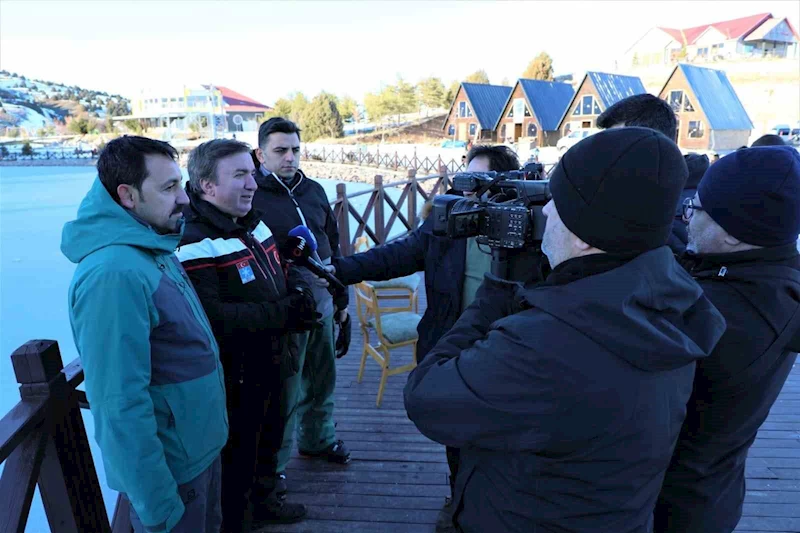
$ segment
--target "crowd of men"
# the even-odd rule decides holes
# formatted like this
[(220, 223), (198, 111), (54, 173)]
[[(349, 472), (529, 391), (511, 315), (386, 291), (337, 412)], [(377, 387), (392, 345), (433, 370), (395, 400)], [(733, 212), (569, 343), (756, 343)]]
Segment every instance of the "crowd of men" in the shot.
[[(541, 252), (522, 279), (506, 280), (490, 274), (491, 257), (475, 239), (451, 239), (433, 234), (433, 215), (403, 238), (352, 256), (341, 256), (336, 221), (322, 186), (299, 171), (300, 129), (292, 122), (276, 117), (260, 125), (257, 150), (235, 140), (209, 140), (191, 151), (185, 188), (175, 150), (168, 143), (129, 135), (110, 142), (98, 157), (98, 177), (62, 236), (62, 251), (77, 266), (69, 292), (70, 319), (86, 378), (86, 387), (109, 486), (128, 497), (135, 532), (250, 532), (269, 524), (302, 521), (307, 509), (293, 501), (285, 470), (296, 435), (299, 454), (345, 465), (350, 461), (349, 449), (336, 435), (333, 419), (336, 358), (346, 354), (350, 323), (347, 291), (291, 261), (287, 251), (300, 231), (307, 233), (325, 270), (346, 285), (424, 272), (428, 305), (418, 327), (417, 364), (403, 391), (408, 416), (424, 435), (446, 446), (451, 488), (436, 525), (437, 532), (731, 533), (741, 518), (745, 489), (744, 470), (747, 453), (793, 366), (800, 343), (800, 153), (768, 137), (713, 162), (698, 154), (683, 155), (674, 142), (677, 119), (667, 103), (647, 94), (619, 101), (597, 119), (602, 131), (571, 147), (552, 171)], [(521, 167), (514, 152), (503, 146), (474, 146), (467, 155), (468, 172), (507, 171)]]

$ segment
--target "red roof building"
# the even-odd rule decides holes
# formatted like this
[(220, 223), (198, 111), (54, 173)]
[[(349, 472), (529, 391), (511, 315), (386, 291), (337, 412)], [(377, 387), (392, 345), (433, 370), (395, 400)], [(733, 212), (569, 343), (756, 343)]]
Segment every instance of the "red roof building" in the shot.
[(797, 58), (800, 36), (787, 18), (775, 18), (769, 13), (762, 13), (746, 17), (680, 29), (660, 27), (652, 28), (627, 51), (623, 60), (623, 66), (669, 65), (678, 61), (695, 62), (704, 62), (725, 59), (766, 57)]

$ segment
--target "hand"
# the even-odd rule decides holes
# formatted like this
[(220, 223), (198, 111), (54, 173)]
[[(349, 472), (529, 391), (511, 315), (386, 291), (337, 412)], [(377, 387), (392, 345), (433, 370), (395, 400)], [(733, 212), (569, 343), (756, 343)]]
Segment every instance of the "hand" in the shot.
[(321, 315), (316, 312), (316, 303), (310, 289), (293, 289), (288, 296), (283, 299), (286, 307), (287, 318), (286, 323), (287, 328), (294, 331), (307, 331), (319, 326)]

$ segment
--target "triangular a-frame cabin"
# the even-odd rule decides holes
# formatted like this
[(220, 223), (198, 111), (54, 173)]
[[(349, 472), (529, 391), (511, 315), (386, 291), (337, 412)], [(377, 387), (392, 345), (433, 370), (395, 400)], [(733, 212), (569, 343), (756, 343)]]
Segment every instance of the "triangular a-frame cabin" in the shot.
[(554, 146), (560, 136), (558, 132), (558, 123), (575, 92), (570, 84), (557, 82), (526, 79), (519, 79), (509, 96), (495, 126), (497, 142), (517, 142), (521, 137), (530, 140), (532, 149), (539, 146)]
[(461, 84), (452, 103), (446, 119), (442, 128), (451, 139), (465, 141), (495, 141), (494, 127), (501, 111), (511, 92), (512, 87), (470, 83)]

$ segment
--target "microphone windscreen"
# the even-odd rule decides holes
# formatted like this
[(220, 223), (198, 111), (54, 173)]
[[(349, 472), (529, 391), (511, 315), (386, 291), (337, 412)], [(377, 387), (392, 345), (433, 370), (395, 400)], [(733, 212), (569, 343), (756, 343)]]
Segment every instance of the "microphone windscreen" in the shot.
[(313, 252), (317, 250), (318, 244), (315, 237), (309, 228), (303, 225), (299, 225), (289, 231), (288, 235), (291, 237), (301, 237), (305, 239), (309, 244)]

